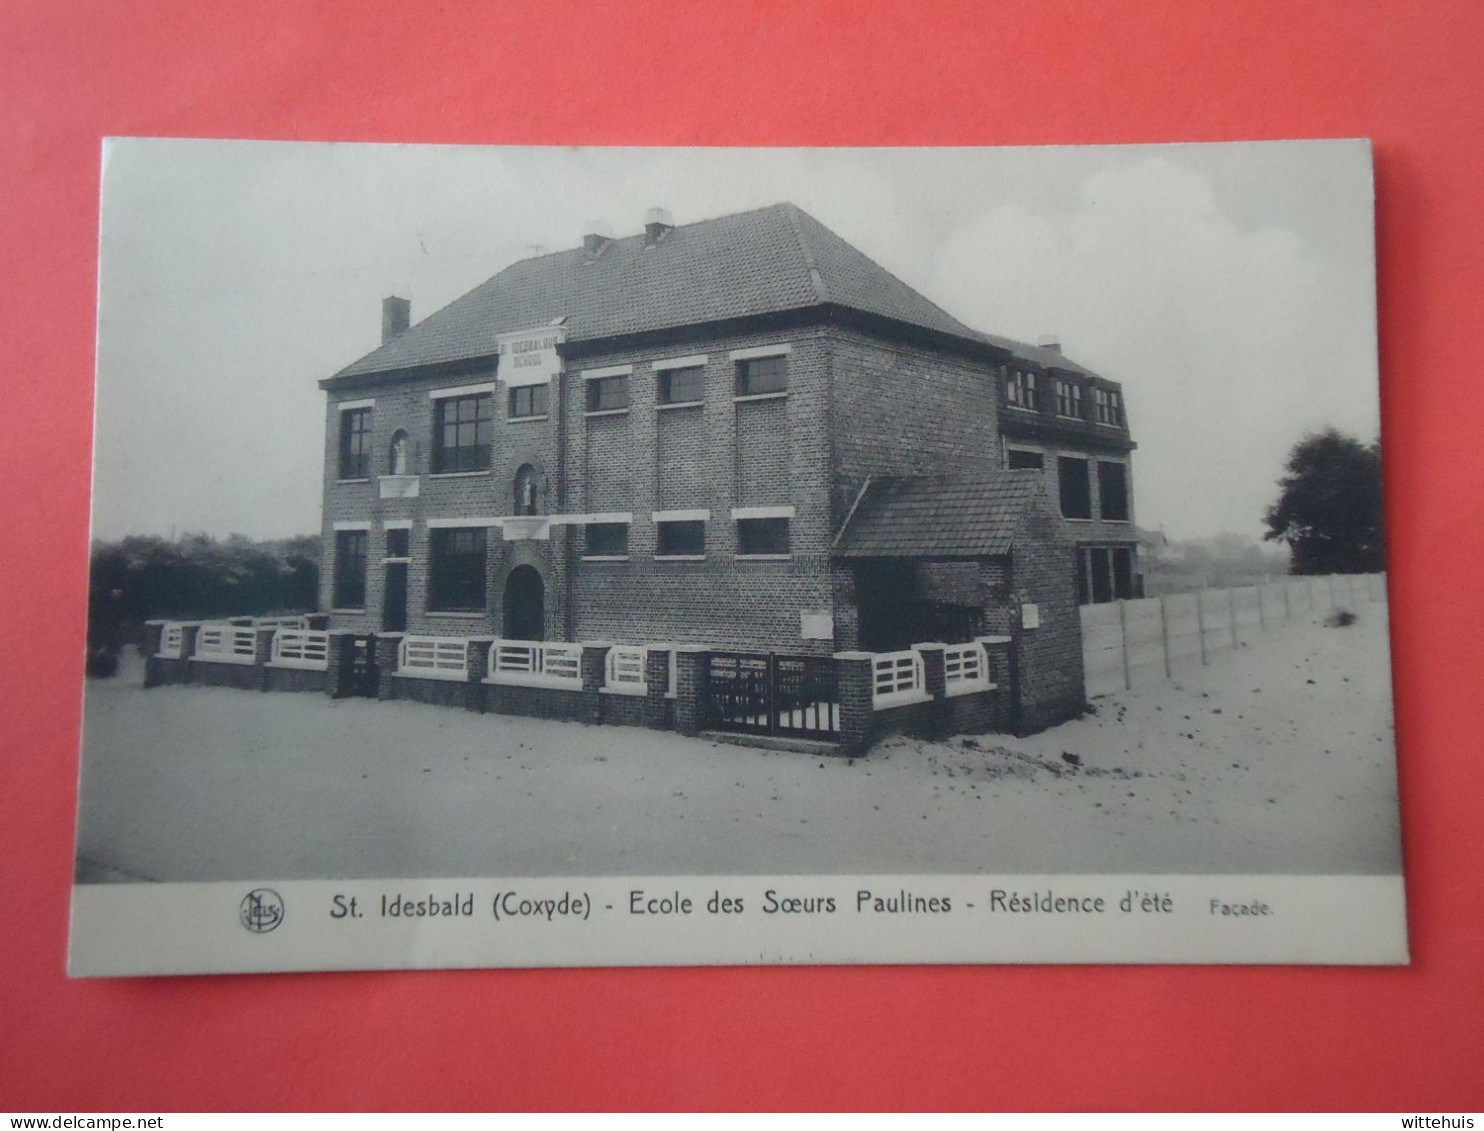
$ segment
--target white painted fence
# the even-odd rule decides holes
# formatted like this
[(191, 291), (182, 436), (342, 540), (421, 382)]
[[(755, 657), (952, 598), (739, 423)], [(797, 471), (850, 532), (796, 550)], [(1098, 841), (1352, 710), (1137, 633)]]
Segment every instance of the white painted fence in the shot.
[(582, 649), (580, 645), (523, 641), (497, 640), (490, 645), (487, 682), (561, 689), (582, 689), (581, 661)]
[(464, 681), (468, 679), (469, 640), (462, 638), (409, 635), (402, 638), (399, 647), (397, 676), (454, 681)]
[(255, 662), (257, 630), (251, 627), (242, 627), (218, 623), (209, 623), (199, 626), (192, 658), (201, 661), (250, 665)]
[(277, 667), (324, 671), (329, 667), (329, 632), (304, 630), (292, 628), (279, 628), (274, 634), (270, 664)]
[(926, 692), (923, 660), (919, 652), (909, 649), (904, 651), (874, 654), (872, 666), (873, 710), (926, 700)]
[(155, 656), (160, 658), (171, 659), (181, 659), (184, 651), (184, 634), (185, 624), (177, 622), (170, 622), (163, 625), (160, 644)]
[(1090, 697), (1149, 685), (1210, 661), (1221, 653), (1256, 640), (1260, 633), (1289, 622), (1386, 601), (1385, 574), (1292, 577), (1260, 586), (1210, 590), (1080, 607), (1086, 693)]
[(642, 646), (617, 645), (609, 649), (605, 662), (605, 678), (603, 690), (610, 693), (642, 696), (648, 693), (647, 670), (648, 649)]
[(990, 682), (987, 652), (981, 642), (946, 646), (944, 650), (945, 696), (950, 697), (993, 689), (994, 685)]

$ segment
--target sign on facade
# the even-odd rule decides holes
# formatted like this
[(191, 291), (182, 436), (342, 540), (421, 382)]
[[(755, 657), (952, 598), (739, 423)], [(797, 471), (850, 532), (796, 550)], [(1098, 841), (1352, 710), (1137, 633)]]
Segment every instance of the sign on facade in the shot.
[(548, 383), (561, 371), (561, 362), (557, 349), (565, 341), (565, 328), (549, 327), (513, 332), (497, 336), (499, 361), (498, 379), (509, 387), (521, 387)]

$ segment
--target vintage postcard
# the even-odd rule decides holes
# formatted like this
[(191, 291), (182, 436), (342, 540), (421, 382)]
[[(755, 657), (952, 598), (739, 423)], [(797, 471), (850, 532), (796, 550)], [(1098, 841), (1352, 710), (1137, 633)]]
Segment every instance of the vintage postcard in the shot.
[(1382, 517), (1371, 152), (1364, 140), (1015, 150), (493, 148), (115, 139), (104, 150), (89, 642), (69, 969), (77, 976), (455, 966), (1014, 962), (1406, 963)]

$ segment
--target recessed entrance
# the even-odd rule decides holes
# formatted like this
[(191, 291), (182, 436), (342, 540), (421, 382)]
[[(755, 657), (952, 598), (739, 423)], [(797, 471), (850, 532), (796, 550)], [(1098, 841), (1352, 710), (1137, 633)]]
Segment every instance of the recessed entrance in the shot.
[(406, 562), (387, 562), (384, 567), (385, 577), (382, 629), (388, 632), (398, 632), (405, 631), (407, 623), (408, 566)]
[(503, 609), (503, 635), (506, 639), (521, 640), (544, 640), (544, 585), (538, 570), (528, 565), (521, 565), (511, 571), (505, 585)]

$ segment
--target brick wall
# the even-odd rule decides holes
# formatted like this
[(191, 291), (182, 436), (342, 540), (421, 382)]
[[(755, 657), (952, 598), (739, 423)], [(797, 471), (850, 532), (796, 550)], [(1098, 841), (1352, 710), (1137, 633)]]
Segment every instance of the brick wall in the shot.
[[(569, 595), (573, 639), (602, 639), (622, 643), (672, 642), (829, 655), (834, 642), (801, 640), (801, 613), (832, 610), (827, 552), (832, 538), (826, 484), (829, 437), (821, 426), (826, 406), (828, 355), (820, 329), (795, 330), (693, 339), (677, 345), (587, 355), (570, 366), (576, 371), (631, 364), (629, 412), (616, 415), (591, 416), (578, 396), (564, 404), (575, 458), (571, 471), (573, 493), (586, 511), (632, 513), (627, 561), (582, 561), (582, 534), (574, 527)], [(790, 558), (781, 562), (738, 558), (737, 527), (730, 510), (740, 506), (792, 506)], [(788, 343), (788, 396), (756, 401), (735, 401), (736, 366), (729, 351)], [(704, 561), (656, 561), (657, 535), (653, 511), (709, 509)], [(704, 403), (698, 407), (658, 408), (659, 377), (653, 362), (704, 355)]]
[[(1009, 576), (1001, 585), (1008, 585), (1007, 601), (988, 610), (990, 632), (1003, 632), (1012, 636), (1013, 730), (1023, 734), (1041, 730), (1079, 715), (1086, 704), (1081, 643), (1081, 631), (1074, 576), (1075, 551), (1065, 538), (1064, 527), (1047, 499), (1045, 505), (1028, 513), (1022, 520), (1012, 549)], [(1021, 607), (1028, 602), (1038, 606), (1040, 626), (1031, 630), (1021, 624)]]
[(834, 529), (841, 524), (868, 475), (943, 474), (1000, 467), (996, 427), (997, 402), (993, 368), (987, 363), (924, 347), (893, 344), (855, 331), (837, 330), (831, 335), (832, 367), (831, 419), (835, 433), (832, 478)]

